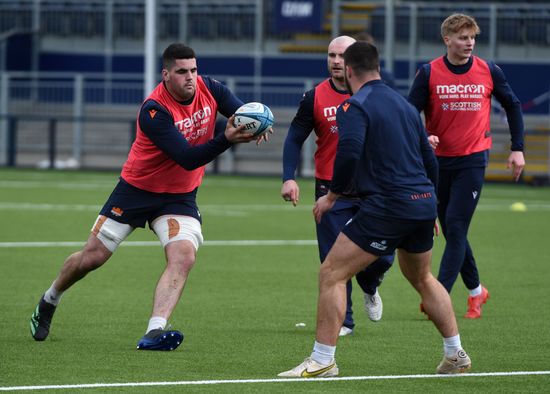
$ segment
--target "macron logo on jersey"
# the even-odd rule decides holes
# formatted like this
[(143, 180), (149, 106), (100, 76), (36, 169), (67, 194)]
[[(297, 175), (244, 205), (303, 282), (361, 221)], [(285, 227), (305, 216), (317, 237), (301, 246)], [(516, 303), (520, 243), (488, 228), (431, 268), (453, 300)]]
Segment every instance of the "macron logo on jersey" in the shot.
[(195, 112), (189, 117), (185, 118), (182, 120), (175, 122), (176, 127), (181, 131), (184, 131), (189, 129), (196, 125), (199, 125), (208, 122), (209, 118), (212, 114), (212, 109), (208, 106), (204, 107), (206, 108), (202, 108)]
[(336, 119), (336, 113), (339, 106), (329, 106), (331, 107), (327, 107), (323, 108), (323, 114), (326, 119), (328, 122), (337, 120)]
[[(436, 92), (441, 100), (445, 100), (452, 99), (460, 101), (446, 102), (441, 102), (441, 109), (444, 111), (482, 111), (482, 100), (485, 94), (486, 89), (483, 84), (460, 84), (458, 85), (436, 85)], [(469, 99), (474, 101), (465, 101)]]
[(458, 85), (436, 85), (436, 94), (455, 94), (457, 93), (462, 94), (485, 94), (485, 86), (481, 84), (475, 85), (476, 84), (464, 85), (460, 84)]

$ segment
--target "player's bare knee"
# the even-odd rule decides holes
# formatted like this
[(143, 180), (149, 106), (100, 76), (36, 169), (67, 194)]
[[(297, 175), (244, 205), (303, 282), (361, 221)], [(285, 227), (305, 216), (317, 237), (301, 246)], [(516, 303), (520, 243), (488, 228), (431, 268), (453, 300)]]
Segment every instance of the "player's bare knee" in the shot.
[(190, 272), (194, 265), (196, 260), (195, 253), (184, 253), (186, 254), (181, 254), (177, 257), (168, 259), (168, 266), (182, 274), (186, 275)]
[(437, 283), (438, 283), (436, 279), (431, 274), (427, 275), (423, 274), (419, 274), (413, 276), (408, 279), (412, 286), (421, 294), (426, 290), (429, 289)]
[(172, 267), (174, 269), (186, 272), (189, 272), (194, 265), (196, 260), (196, 251), (194, 243), (187, 240), (171, 241), (166, 245), (165, 250), (167, 261), (168, 267)]
[(333, 269), (332, 265), (326, 262), (321, 265), (319, 276), (319, 281), (320, 285), (325, 286), (331, 286), (335, 284), (340, 281), (344, 281), (347, 279), (340, 277), (337, 271)]
[(100, 267), (108, 260), (108, 256), (102, 253), (98, 253), (97, 251), (90, 251), (83, 254), (81, 260), (81, 268), (87, 272), (92, 271)]

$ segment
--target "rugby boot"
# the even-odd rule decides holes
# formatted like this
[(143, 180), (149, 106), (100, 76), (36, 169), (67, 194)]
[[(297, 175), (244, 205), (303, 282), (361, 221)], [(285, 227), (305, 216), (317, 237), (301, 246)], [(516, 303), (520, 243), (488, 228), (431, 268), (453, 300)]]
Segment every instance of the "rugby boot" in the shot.
[(471, 319), (476, 319), (481, 317), (481, 311), (482, 305), (486, 303), (489, 298), (489, 294), (486, 288), (482, 286), (482, 291), (480, 295), (476, 296), (468, 296), (468, 308), (467, 312), (464, 317)]
[(329, 365), (323, 365), (318, 363), (310, 358), (306, 358), (301, 364), (294, 368), (290, 370), (278, 374), (278, 377), (293, 378), (309, 378), (332, 377), (338, 375), (339, 371), (334, 359), (333, 359)]
[(184, 336), (182, 333), (176, 330), (170, 330), (154, 329), (149, 332), (141, 338), (137, 345), (137, 350), (147, 350), (170, 351), (174, 350), (182, 343)]
[(453, 357), (443, 357), (443, 359), (437, 368), (437, 374), (454, 374), (463, 373), (467, 371), (471, 368), (471, 361), (469, 357), (463, 349), (459, 349)]
[(383, 309), (383, 305), (382, 300), (377, 289), (375, 293), (376, 294), (372, 295), (364, 292), (364, 298), (365, 302), (364, 304), (364, 308), (367, 313), (370, 320), (374, 322), (380, 321), (382, 317)]
[(50, 328), (53, 315), (57, 307), (45, 301), (43, 296), (42, 296), (33, 313), (30, 320), (30, 330), (33, 337), (36, 341), (44, 341), (47, 337), (49, 333)]

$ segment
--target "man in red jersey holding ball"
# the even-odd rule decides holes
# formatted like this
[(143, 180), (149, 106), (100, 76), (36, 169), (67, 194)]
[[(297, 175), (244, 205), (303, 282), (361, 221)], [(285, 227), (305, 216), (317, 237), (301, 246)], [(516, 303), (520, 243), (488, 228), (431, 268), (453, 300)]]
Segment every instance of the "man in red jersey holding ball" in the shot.
[[(167, 265), (156, 286), (151, 317), (145, 335), (138, 341), (137, 350), (175, 350), (184, 338), (180, 331), (166, 329), (167, 322), (178, 302), (196, 258), (197, 250), (202, 243), (201, 218), (196, 202), (196, 195), (205, 171), (205, 165), (236, 143), (248, 143), (258, 138), (243, 132), (243, 127), (234, 127), (232, 114), (244, 103), (222, 84), (208, 77), (198, 75), (196, 57), (193, 49), (182, 44), (170, 44), (163, 53), (162, 81), (145, 100), (138, 115), (136, 137), (126, 162), (123, 167), (119, 182), (100, 212), (84, 248), (68, 257), (55, 280), (41, 298), (31, 318), (30, 326), (33, 339), (43, 341), (48, 336), (53, 315), (63, 293), (90, 272), (102, 266), (112, 255), (120, 243), (137, 227), (144, 227), (147, 222), (159, 239), (164, 249)], [(224, 132), (214, 135), (215, 122), (217, 111), (229, 118)]]

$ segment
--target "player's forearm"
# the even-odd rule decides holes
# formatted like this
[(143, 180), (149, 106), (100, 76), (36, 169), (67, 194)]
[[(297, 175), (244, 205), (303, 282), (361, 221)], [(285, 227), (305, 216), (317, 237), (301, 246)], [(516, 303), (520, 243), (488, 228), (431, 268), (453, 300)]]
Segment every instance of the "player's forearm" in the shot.
[(524, 151), (524, 125), (522, 112), (519, 103), (515, 103), (506, 111), (508, 123), (509, 124), (511, 139), (511, 151)]
[(303, 144), (310, 132), (306, 132), (291, 125), (284, 143), (283, 154), (283, 181), (295, 178), (295, 174), (299, 164), (301, 151)]
[(176, 157), (175, 160), (178, 164), (187, 170), (193, 170), (209, 163), (226, 150), (232, 145), (227, 139), (224, 134), (221, 134), (204, 144), (199, 145), (187, 148)]

